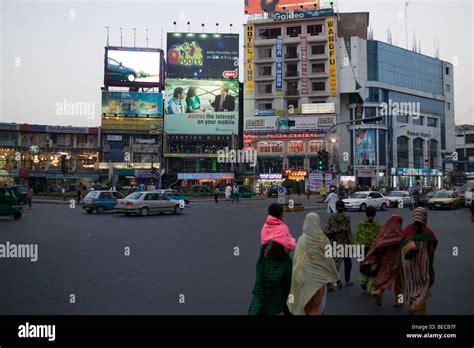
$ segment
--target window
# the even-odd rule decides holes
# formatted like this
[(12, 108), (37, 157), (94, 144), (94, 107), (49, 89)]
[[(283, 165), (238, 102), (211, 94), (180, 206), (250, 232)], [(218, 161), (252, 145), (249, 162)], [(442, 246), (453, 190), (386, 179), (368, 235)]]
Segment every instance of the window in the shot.
[(297, 26), (293, 27), (287, 27), (287, 35), (291, 37), (297, 37), (302, 33), (302, 29), (301, 26)]
[(298, 108), (299, 106), (299, 100), (297, 99), (291, 99), (287, 100), (287, 109), (290, 109), (291, 105), (294, 108)]
[(297, 46), (287, 46), (286, 49), (286, 57), (287, 59), (291, 59), (298, 58), (298, 53)]
[(279, 153), (283, 152), (283, 143), (281, 142), (259, 142), (258, 147), (258, 151), (261, 153)]
[(272, 58), (272, 48), (260, 48), (258, 51), (258, 57), (262, 59), (268, 58)]
[(446, 84), (446, 92), (451, 92), (451, 86), (448, 84)]
[(259, 76), (272, 76), (272, 66), (262, 66), (260, 67), (259, 68)]
[(290, 91), (297, 91), (298, 87), (298, 82), (294, 81), (296, 82), (288, 82), (287, 85), (287, 90)]
[(432, 127), (437, 127), (438, 123), (438, 119), (430, 117), (428, 117), (427, 120), (427, 126)]
[(321, 45), (320, 44), (316, 45), (312, 45), (311, 48), (311, 53), (312, 55), (325, 54), (325, 45)]
[(407, 125), (408, 121), (408, 116), (406, 115), (397, 115), (397, 122), (400, 123), (406, 123)]
[(438, 165), (437, 159), (438, 155), (438, 141), (434, 139), (430, 139), (429, 142), (429, 154), (430, 168), (436, 168)]
[(260, 84), (258, 87), (259, 93), (262, 94), (271, 94), (272, 92), (272, 84)]
[(369, 196), (369, 198), (375, 199), (382, 198), (381, 194), (379, 193), (370, 193)]
[(312, 90), (315, 91), (325, 91), (325, 82), (323, 81), (319, 81), (321, 82), (313, 82), (312, 85)]
[(418, 118), (413, 117), (413, 124), (416, 125), (423, 125), (424, 123), (423, 121), (424, 117), (422, 116), (418, 116)]
[(465, 138), (466, 144), (474, 144), (474, 134), (466, 134)]
[(271, 110), (273, 107), (272, 102), (268, 101), (264, 101), (266, 102), (260, 102), (258, 105), (258, 110)]
[(108, 199), (112, 199), (112, 193), (110, 192), (103, 192), (101, 193), (99, 198), (104, 200)]
[(408, 167), (409, 139), (408, 137), (402, 136), (397, 138), (397, 155), (398, 167)]
[(324, 73), (325, 71), (325, 64), (323, 63), (315, 63), (317, 64), (312, 64), (312, 73)]
[(112, 192), (112, 193), (114, 197), (114, 198), (118, 199), (122, 199), (125, 197), (119, 192)]
[(451, 110), (451, 105), (448, 101), (446, 104), (447, 108), (447, 110)]
[(413, 140), (413, 148), (414, 154), (413, 152), (414, 160), (414, 167), (417, 168), (423, 168), (424, 166), (424, 156), (423, 158), (424, 150), (424, 140), (420, 138), (417, 138)]
[(303, 153), (304, 151), (304, 142), (302, 141), (289, 141), (288, 144), (288, 152), (291, 153)]
[(259, 37), (262, 39), (274, 39), (280, 36), (281, 36), (281, 28), (271, 28), (269, 29), (260, 29), (259, 32)]
[(319, 24), (317, 25), (308, 25), (307, 28), (307, 33), (311, 35), (318, 35), (322, 33), (323, 27), (323, 26)]
[(297, 77), (298, 75), (298, 64), (293, 63), (291, 64), (287, 64), (286, 67), (286, 76), (289, 77)]
[(445, 67), (445, 71), (446, 75), (449, 75), (450, 73), (450, 68), (449, 67)]
[(317, 153), (317, 152), (321, 150), (322, 146), (322, 142), (318, 141), (310, 141), (309, 144), (309, 152)]

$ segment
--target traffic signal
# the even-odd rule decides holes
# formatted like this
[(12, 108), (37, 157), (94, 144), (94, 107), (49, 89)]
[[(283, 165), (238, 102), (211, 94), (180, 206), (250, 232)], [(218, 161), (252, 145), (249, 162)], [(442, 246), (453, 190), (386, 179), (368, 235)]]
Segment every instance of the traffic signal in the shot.
[(323, 153), (322, 151), (318, 151), (317, 162), (317, 170), (322, 171), (324, 170), (324, 166)]
[(322, 169), (320, 170), (327, 171), (329, 170), (329, 154), (326, 150), (322, 150)]

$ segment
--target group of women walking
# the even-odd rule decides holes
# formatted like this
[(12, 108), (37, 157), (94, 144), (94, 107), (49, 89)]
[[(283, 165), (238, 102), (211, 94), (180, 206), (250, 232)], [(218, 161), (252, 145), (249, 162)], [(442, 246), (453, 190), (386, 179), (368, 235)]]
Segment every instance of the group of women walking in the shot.
[[(315, 213), (308, 213), (304, 221), (302, 234), (296, 242), (283, 220), (283, 208), (277, 204), (269, 205), (269, 214), (261, 232), (261, 245), (257, 268), (256, 281), (253, 290), (253, 298), (249, 311), (249, 315), (277, 315), (282, 313), (290, 315), (323, 315), (326, 305), (328, 292), (343, 287), (339, 273), (340, 266), (344, 263), (344, 278), (346, 286), (351, 286), (352, 254), (339, 257), (328, 256), (327, 250), (338, 244), (356, 244), (363, 245), (365, 257), (360, 264), (360, 282), (362, 290), (373, 296), (376, 304), (381, 305), (384, 291), (394, 288), (395, 297), (393, 305), (397, 306), (410, 305), (410, 314), (417, 315), (425, 314), (431, 288), (434, 282), (433, 262), (437, 241), (433, 232), (427, 225), (427, 211), (420, 207), (413, 210), (412, 223), (403, 229), (403, 221), (401, 216), (394, 214), (382, 225), (375, 219), (375, 209), (368, 207), (366, 214), (367, 218), (359, 223), (353, 237), (349, 218), (344, 212), (343, 202), (337, 202), (335, 214), (331, 214), (326, 225), (322, 227), (319, 215)], [(289, 256), (294, 249), (294, 260)]]

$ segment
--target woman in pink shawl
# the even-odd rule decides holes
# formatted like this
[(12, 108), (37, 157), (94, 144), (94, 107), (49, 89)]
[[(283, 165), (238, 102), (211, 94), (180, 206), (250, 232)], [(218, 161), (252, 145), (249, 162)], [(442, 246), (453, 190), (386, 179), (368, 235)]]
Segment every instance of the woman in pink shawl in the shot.
[(397, 307), (403, 305), (403, 300), (404, 284), (402, 262), (401, 256), (400, 241), (403, 235), (402, 225), (403, 221), (400, 215), (392, 215), (383, 226), (380, 232), (361, 265), (377, 265), (378, 271), (373, 286), (372, 295), (376, 300), (376, 304), (380, 306), (382, 302), (382, 298), (383, 292), (387, 289), (391, 289), (395, 284), (395, 297), (394, 306)]

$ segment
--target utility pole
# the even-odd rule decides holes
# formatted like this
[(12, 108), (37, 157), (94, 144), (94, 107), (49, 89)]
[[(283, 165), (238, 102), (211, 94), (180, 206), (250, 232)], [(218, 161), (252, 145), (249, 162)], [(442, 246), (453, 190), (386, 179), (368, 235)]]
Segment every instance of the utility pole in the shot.
[(408, 50), (408, 18), (408, 7), (409, 3), (407, 0), (405, 3), (405, 22), (406, 38), (406, 49)]

